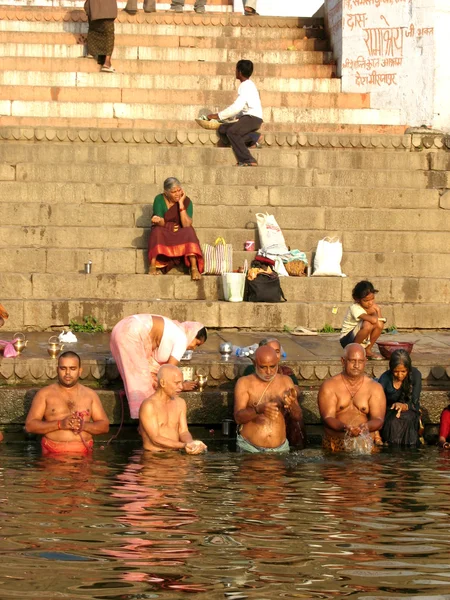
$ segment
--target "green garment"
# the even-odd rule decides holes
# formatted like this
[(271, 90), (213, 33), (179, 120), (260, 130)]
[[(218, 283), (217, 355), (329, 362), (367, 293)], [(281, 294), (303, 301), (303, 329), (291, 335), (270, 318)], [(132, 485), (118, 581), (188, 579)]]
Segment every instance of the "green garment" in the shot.
[[(164, 194), (160, 194), (155, 197), (153, 205), (153, 215), (164, 218), (165, 213), (169, 210), (165, 201)], [(193, 217), (193, 205), (192, 201), (187, 203), (186, 212), (188, 216), (192, 219)]]

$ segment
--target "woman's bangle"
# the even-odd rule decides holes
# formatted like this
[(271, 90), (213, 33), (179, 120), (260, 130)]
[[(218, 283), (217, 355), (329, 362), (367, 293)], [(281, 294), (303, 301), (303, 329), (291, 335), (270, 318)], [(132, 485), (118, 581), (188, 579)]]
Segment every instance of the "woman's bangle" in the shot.
[(57, 423), (58, 430), (61, 430), (61, 422), (59, 419)]
[(184, 211), (186, 211), (186, 209), (184, 208), (180, 208), (180, 213)]

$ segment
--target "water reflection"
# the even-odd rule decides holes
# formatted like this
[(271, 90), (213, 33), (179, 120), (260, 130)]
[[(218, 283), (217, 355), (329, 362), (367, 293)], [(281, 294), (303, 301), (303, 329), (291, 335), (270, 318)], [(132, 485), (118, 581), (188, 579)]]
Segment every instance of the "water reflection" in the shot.
[(351, 457), (326, 456), (317, 448), (283, 457), (210, 453), (206, 456), (188, 457), (177, 453), (154, 456), (118, 447), (95, 453), (92, 459), (53, 460), (16, 447), (1, 447), (0, 488), (1, 537), (0, 598), (6, 600), (28, 597), (49, 599), (132, 600), (151, 598), (178, 600), (188, 593), (211, 599), (287, 600), (291, 599), (346, 598), (370, 600), (381, 598), (444, 598), (450, 591), (448, 568), (449, 537), (450, 453), (439, 453), (433, 448), (416, 451), (383, 451), (377, 456)]

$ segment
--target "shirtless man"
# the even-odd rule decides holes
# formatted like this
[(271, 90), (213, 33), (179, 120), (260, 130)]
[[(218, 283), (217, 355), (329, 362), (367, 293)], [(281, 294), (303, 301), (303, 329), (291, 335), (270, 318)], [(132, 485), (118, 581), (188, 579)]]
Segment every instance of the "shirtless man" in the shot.
[(187, 422), (186, 403), (178, 394), (183, 390), (183, 378), (181, 370), (174, 365), (166, 364), (159, 369), (157, 377), (158, 386), (154, 394), (145, 400), (142, 404), (139, 411), (140, 429), (145, 450), (159, 452), (166, 450), (184, 450), (189, 454), (200, 454), (207, 449), (206, 445), (198, 439), (194, 441), (188, 429)]
[(239, 450), (251, 452), (289, 452), (289, 445), (286, 435), (285, 413), (289, 412), (292, 419), (298, 422), (302, 422), (302, 413), (297, 400), (297, 394), (291, 378), (278, 372), (278, 364), (279, 360), (274, 349), (269, 346), (262, 346), (257, 349), (254, 356), (255, 373), (241, 378), (237, 382), (235, 389), (234, 418), (238, 425), (237, 444)]
[(87, 454), (93, 450), (93, 435), (107, 433), (109, 429), (109, 421), (96, 392), (78, 382), (82, 371), (80, 357), (74, 352), (69, 351), (62, 353), (59, 357), (57, 370), (58, 382), (45, 387), (38, 391), (33, 400), (25, 424), (25, 429), (28, 433), (43, 434), (41, 442), (43, 454)]
[(318, 402), (320, 414), (325, 427), (323, 442), (323, 447), (328, 450), (337, 451), (345, 450), (344, 439), (346, 434), (355, 437), (367, 432), (373, 433), (379, 431), (383, 426), (386, 407), (386, 401), (383, 389), (381, 385), (365, 375), (366, 356), (363, 347), (359, 344), (353, 343), (346, 346), (342, 359), (343, 372), (325, 381), (319, 389)]

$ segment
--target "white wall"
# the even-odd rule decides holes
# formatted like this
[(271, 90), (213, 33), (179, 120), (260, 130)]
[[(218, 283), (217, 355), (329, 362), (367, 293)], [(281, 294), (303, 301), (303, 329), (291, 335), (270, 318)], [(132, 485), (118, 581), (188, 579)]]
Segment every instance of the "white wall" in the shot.
[(449, 132), (450, 130), (450, 0), (435, 0), (434, 18), (435, 42), (434, 86), (434, 99), (433, 122), (433, 127)]
[(450, 54), (449, 48), (450, 34), (450, 0), (325, 0), (326, 21), (338, 66), (338, 75), (342, 77), (342, 92), (369, 93), (371, 108), (386, 109), (402, 109), (401, 123), (411, 127), (425, 125), (449, 130)]

